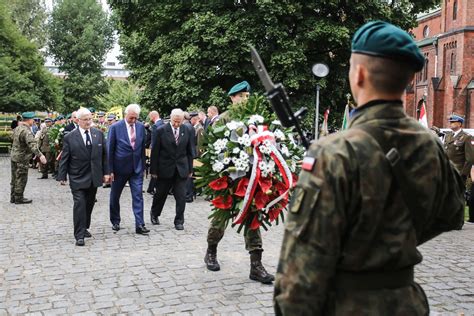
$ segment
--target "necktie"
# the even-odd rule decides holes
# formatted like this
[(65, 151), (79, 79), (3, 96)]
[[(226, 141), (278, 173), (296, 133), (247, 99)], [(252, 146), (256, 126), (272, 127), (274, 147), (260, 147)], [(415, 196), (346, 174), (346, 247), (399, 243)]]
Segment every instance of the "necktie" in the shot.
[(175, 128), (174, 129), (174, 135), (176, 144), (178, 145), (179, 135), (179, 129)]
[(135, 149), (136, 133), (135, 135), (134, 125), (130, 125), (130, 140), (132, 148), (133, 149)]
[(92, 144), (91, 139), (89, 135), (89, 131), (87, 130), (85, 131), (86, 139), (86, 147), (89, 152), (89, 154), (91, 153), (92, 149)]

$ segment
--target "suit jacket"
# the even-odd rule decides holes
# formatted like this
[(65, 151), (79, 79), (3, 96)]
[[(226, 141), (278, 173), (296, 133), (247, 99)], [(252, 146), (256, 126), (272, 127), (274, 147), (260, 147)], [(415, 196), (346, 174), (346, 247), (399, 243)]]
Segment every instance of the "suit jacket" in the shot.
[(103, 133), (95, 128), (91, 128), (90, 133), (92, 148), (91, 154), (89, 154), (79, 129), (74, 130), (64, 137), (62, 153), (59, 168), (57, 181), (66, 180), (66, 175), (69, 174), (69, 183), (72, 190), (85, 189), (92, 187), (90, 186), (98, 187), (102, 185), (103, 176), (109, 173), (107, 162), (106, 147), (105, 139)]
[(193, 143), (192, 139), (194, 135), (187, 126), (181, 125), (179, 129), (179, 140), (177, 145), (176, 143), (172, 128), (170, 124), (165, 124), (157, 129), (155, 146), (153, 146), (151, 154), (151, 160), (150, 173), (153, 175), (158, 175), (158, 178), (168, 179), (173, 177), (176, 169), (177, 170), (181, 178), (187, 178), (193, 170)]
[(162, 119), (158, 119), (151, 127), (151, 143), (150, 148), (153, 148), (153, 145), (156, 140), (156, 134), (157, 130), (160, 126), (164, 125), (164, 123)]
[(449, 158), (453, 163), (458, 171), (464, 176), (469, 176), (471, 166), (474, 162), (473, 144), (471, 144), (472, 136), (462, 130), (454, 137), (454, 133), (447, 133), (444, 142), (444, 147)]
[(111, 173), (122, 175), (138, 174), (143, 172), (145, 168), (145, 144), (146, 138), (144, 125), (140, 122), (135, 122), (135, 131), (136, 137), (135, 146), (134, 150), (131, 145), (127, 130), (126, 120), (122, 120), (111, 125), (108, 134), (107, 144), (108, 152), (108, 166)]
[(69, 133), (76, 129), (76, 125), (72, 122), (71, 123), (65, 126), (64, 129), (64, 133), (63, 131), (64, 135), (70, 134)]

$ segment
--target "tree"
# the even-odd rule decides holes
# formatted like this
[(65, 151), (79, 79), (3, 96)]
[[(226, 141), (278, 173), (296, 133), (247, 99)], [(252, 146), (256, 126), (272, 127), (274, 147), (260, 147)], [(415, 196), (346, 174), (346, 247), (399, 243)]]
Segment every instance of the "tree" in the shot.
[(97, 107), (96, 96), (106, 92), (106, 86), (102, 77), (102, 64), (108, 51), (113, 47), (113, 27), (107, 15), (102, 9), (100, 4), (94, 0), (77, 1), (73, 0), (58, 0), (54, 8), (49, 23), (49, 52), (54, 58), (60, 70), (65, 72), (66, 76), (63, 86), (65, 107), (65, 111), (72, 111), (82, 106), (91, 107)]
[(39, 49), (45, 47), (47, 39), (47, 30), (46, 26), (47, 16), (46, 8), (44, 0), (8, 0), (11, 15), (13, 20), (18, 26), (22, 34), (28, 38), (31, 41), (36, 44)]
[(30, 110), (53, 110), (58, 107), (59, 99), (58, 87), (57, 82), (50, 73), (45, 70), (43, 58), (39, 53), (36, 46), (20, 33), (19, 29), (12, 20), (10, 14), (7, 10), (6, 0), (0, 0), (0, 111), (9, 112), (20, 112)]
[[(244, 79), (250, 82), (254, 90), (261, 93), (263, 89), (251, 64), (248, 43), (256, 47), (275, 82), (283, 82), (295, 107), (304, 106), (314, 109), (316, 79), (311, 72), (311, 65), (317, 62), (324, 62), (330, 66), (330, 75), (320, 82), (323, 87), (321, 94), (321, 113), (330, 105), (332, 113), (344, 111), (345, 96), (349, 91), (347, 77), (351, 35), (366, 21), (374, 19), (388, 20), (406, 29), (414, 26), (416, 14), (436, 4), (440, 0), (424, 0), (416, 1), (400, 0), (384, 1), (376, 0), (356, 1), (334, 0), (315, 1), (295, 0), (173, 1), (160, 1), (143, 0), (139, 1), (109, 1), (114, 12), (120, 35), (119, 42), (124, 53), (123, 60), (132, 72), (132, 77), (143, 87), (142, 104), (160, 104), (163, 111), (180, 104), (182, 108), (195, 103), (205, 106), (210, 96), (221, 95), (234, 84)], [(219, 107), (224, 108), (229, 104), (228, 100)]]
[(125, 107), (130, 104), (139, 102), (139, 87), (128, 81), (123, 81), (108, 79), (110, 80), (106, 80), (107, 88), (107, 93), (101, 95), (96, 97), (96, 99), (99, 103), (99, 109), (103, 110), (107, 110), (111, 108), (116, 106), (120, 106)]

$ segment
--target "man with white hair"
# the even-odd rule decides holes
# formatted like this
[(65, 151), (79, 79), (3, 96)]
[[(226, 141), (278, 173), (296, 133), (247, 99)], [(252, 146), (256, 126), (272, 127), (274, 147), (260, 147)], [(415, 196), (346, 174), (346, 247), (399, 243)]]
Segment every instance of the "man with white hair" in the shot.
[(108, 154), (110, 174), (110, 178), (112, 182), (110, 197), (110, 220), (114, 231), (120, 231), (120, 197), (124, 187), (128, 181), (132, 195), (132, 205), (135, 218), (135, 226), (137, 234), (148, 234), (149, 230), (145, 226), (143, 215), (143, 210), (144, 206), (142, 189), (143, 185), (143, 173), (145, 169), (145, 142), (146, 138), (144, 125), (138, 121), (140, 110), (139, 104), (129, 104), (125, 110), (125, 119), (110, 126), (108, 134)]
[(170, 124), (165, 124), (158, 128), (155, 141), (152, 148), (150, 172), (153, 178), (157, 178), (157, 191), (153, 198), (153, 202), (151, 210), (151, 221), (153, 225), (158, 225), (160, 216), (170, 189), (173, 188), (173, 192), (176, 203), (176, 215), (174, 221), (176, 230), (183, 230), (185, 205), (186, 187), (186, 180), (193, 175), (193, 140), (194, 134), (187, 127), (183, 125), (184, 117), (184, 112), (180, 109), (173, 109), (170, 116)]

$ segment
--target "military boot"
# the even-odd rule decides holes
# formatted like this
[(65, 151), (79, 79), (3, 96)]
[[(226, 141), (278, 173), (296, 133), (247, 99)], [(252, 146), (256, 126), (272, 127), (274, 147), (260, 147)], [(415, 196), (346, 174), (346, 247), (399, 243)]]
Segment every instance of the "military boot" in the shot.
[(213, 271), (218, 271), (220, 270), (220, 266), (217, 260), (217, 245), (210, 246), (209, 244), (204, 260), (206, 264), (208, 270)]
[(45, 176), (44, 174), (40, 177), (37, 178), (40, 179), (48, 179), (48, 175), (46, 174)]
[(250, 273), (249, 278), (256, 281), (260, 282), (264, 284), (270, 284), (275, 280), (274, 276), (268, 273), (261, 262), (262, 252), (261, 250), (250, 251)]
[(15, 199), (14, 203), (17, 204), (27, 204), (32, 203), (32, 200), (31, 199), (27, 199), (23, 197), (16, 196)]
[(15, 198), (12, 194), (10, 198), (10, 203), (15, 203)]

